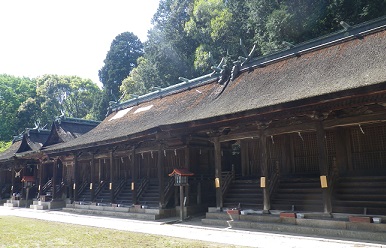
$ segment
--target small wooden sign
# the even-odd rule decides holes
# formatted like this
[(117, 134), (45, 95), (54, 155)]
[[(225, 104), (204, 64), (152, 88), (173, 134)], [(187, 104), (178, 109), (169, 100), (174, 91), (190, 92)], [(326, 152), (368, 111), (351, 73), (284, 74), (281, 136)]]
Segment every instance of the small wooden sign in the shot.
[(220, 183), (219, 178), (215, 178), (215, 186), (216, 188), (220, 188)]
[(260, 186), (261, 188), (265, 188), (266, 186), (266, 178), (265, 177), (261, 177), (260, 182)]
[(321, 177), (320, 175), (321, 188), (327, 188), (328, 187), (327, 180), (327, 176), (323, 175)]

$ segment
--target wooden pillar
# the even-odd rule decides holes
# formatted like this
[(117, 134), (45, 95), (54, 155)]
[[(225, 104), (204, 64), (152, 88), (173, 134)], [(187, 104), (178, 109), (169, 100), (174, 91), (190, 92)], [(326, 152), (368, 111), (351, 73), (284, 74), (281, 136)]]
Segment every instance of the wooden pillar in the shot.
[(262, 132), (261, 130), (260, 139), (260, 152), (261, 170), (261, 174), (263, 178), (260, 180), (265, 180), (265, 184), (263, 188), (263, 213), (269, 213), (270, 208), (271, 208), (269, 189), (270, 185), (268, 182), (269, 182), (268, 163), (267, 150), (266, 139), (266, 135), (263, 130)]
[(110, 202), (113, 203), (114, 203), (114, 181), (113, 183), (114, 177), (113, 175), (114, 171), (114, 162), (113, 151), (110, 151), (109, 155), (110, 165), (110, 178), (109, 182), (110, 182), (109, 186), (110, 192)]
[(91, 166), (90, 175), (90, 190), (91, 200), (93, 203), (95, 196), (95, 155), (93, 152), (91, 155), (90, 168)]
[(10, 194), (11, 192), (11, 198), (15, 190), (15, 164), (16, 162), (14, 161), (12, 166), (11, 167), (11, 190)]
[(244, 140), (240, 140), (240, 144), (241, 160), (241, 168), (242, 176), (248, 176), (249, 174), (249, 169), (248, 152), (248, 143)]
[(136, 163), (135, 154), (135, 150), (134, 146), (132, 152), (131, 150), (131, 155), (129, 155), (131, 158), (130, 164), (131, 166), (132, 186), (131, 185), (132, 193), (132, 202), (133, 204), (137, 204), (137, 187), (136, 183), (138, 178), (137, 177), (137, 171), (136, 167), (137, 167)]
[[(318, 121), (316, 124), (317, 141), (319, 166), (320, 175), (323, 176), (328, 176), (328, 162), (325, 138), (326, 134), (321, 121)], [(331, 199), (331, 193), (329, 189), (330, 188), (322, 188), (323, 196), (324, 213), (330, 213), (332, 212)], [(328, 177), (327, 180), (328, 182)]]
[[(185, 148), (185, 167), (183, 167), (189, 170), (189, 171), (191, 170), (190, 165), (190, 153), (189, 144), (187, 144), (187, 146)], [(187, 185), (183, 188), (185, 188), (185, 196), (187, 200), (186, 199), (186, 203), (187, 207), (190, 203), (189, 188), (189, 186)]]
[(76, 154), (74, 154), (73, 163), (73, 178), (74, 182), (73, 187), (73, 197), (74, 201), (78, 201), (78, 193), (77, 188), (79, 187), (78, 182), (78, 158)]
[(43, 184), (42, 186), (43, 180), (43, 164), (42, 160), (39, 160), (39, 179), (38, 194), (40, 199), (41, 192), (42, 194), (42, 190)]
[(163, 162), (164, 164), (164, 158), (163, 147), (160, 143), (158, 151), (158, 159), (157, 166), (159, 185), (159, 206), (160, 208), (164, 208), (165, 201), (164, 190), (164, 167)]
[(184, 186), (181, 185), (180, 188), (180, 221), (183, 221), (184, 219), (184, 202), (183, 204), (184, 200)]
[(218, 137), (214, 137), (213, 140), (214, 146), (214, 150), (215, 170), (215, 177), (216, 197), (216, 207), (220, 210), (223, 206), (222, 187), (222, 166), (221, 162), (222, 158), (221, 153), (221, 144)]
[(200, 180), (197, 184), (197, 205), (200, 205), (202, 201), (201, 190), (201, 183)]
[(57, 175), (58, 162), (58, 158), (55, 158), (53, 164), (53, 169), (52, 186), (53, 187), (52, 194), (52, 199), (56, 199), (56, 193)]

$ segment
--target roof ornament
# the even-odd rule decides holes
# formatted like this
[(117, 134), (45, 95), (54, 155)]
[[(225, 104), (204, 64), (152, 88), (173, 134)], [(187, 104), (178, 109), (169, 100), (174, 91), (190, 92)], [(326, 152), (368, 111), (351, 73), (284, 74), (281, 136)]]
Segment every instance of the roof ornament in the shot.
[(350, 25), (343, 21), (340, 21), (339, 24), (343, 27), (346, 32), (348, 30), (352, 27)]
[(252, 57), (254, 52), (256, 48), (256, 44), (254, 44), (253, 48), (251, 50), (248, 54), (244, 44), (243, 43), (242, 39), (240, 39), (240, 43), (241, 49), (245, 57), (241, 56), (238, 57), (238, 61), (239, 59), (242, 63), (241, 64), (242, 67), (245, 63), (249, 62)]
[(287, 48), (285, 49), (290, 49), (294, 47), (295, 47), (295, 45), (289, 42), (285, 41), (283, 41), (282, 44), (283, 45)]
[(239, 60), (233, 61), (233, 66), (231, 72), (231, 78), (229, 78), (233, 81), (236, 79), (239, 74), (240, 70), (242, 66), (250, 61), (253, 55), (256, 48), (256, 44), (254, 44), (254, 45), (249, 53), (247, 53), (247, 51), (243, 42), (241, 38), (240, 41), (240, 46), (244, 56), (239, 56), (238, 59)]

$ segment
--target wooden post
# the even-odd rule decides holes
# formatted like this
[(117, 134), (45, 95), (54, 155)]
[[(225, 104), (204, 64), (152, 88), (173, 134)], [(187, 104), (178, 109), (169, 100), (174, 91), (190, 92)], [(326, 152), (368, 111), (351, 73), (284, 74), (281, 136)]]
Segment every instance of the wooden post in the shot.
[(53, 187), (52, 194), (52, 199), (56, 199), (56, 187), (57, 181), (56, 176), (57, 178), (57, 172), (58, 158), (55, 158), (53, 164), (53, 169), (52, 186)]
[(133, 204), (137, 204), (137, 186), (139, 185), (136, 185), (137, 181), (137, 175), (135, 153), (135, 149), (133, 146), (133, 149), (131, 153), (131, 164), (130, 162), (131, 167), (132, 183), (132, 202)]
[[(189, 170), (189, 171), (191, 170), (190, 165), (190, 151), (188, 143), (187, 142), (187, 147), (185, 149), (185, 168)], [(186, 204), (187, 205), (191, 204), (190, 203), (189, 188), (188, 184), (187, 186), (183, 187), (185, 188)]]
[(270, 188), (269, 180), (267, 154), (266, 135), (263, 130), (262, 132), (261, 130), (260, 139), (260, 152), (261, 158), (260, 156), (261, 162), (261, 174), (265, 179), (265, 187), (263, 187), (263, 213), (270, 213), (270, 207), (271, 209), (270, 203), (269, 186)]
[(78, 201), (78, 195), (77, 188), (79, 187), (78, 182), (78, 161), (77, 154), (74, 154), (73, 163), (74, 161), (73, 168), (73, 177), (74, 181), (73, 190), (73, 195), (74, 201)]
[(164, 192), (164, 167), (163, 162), (164, 164), (164, 158), (163, 147), (160, 143), (158, 151), (158, 157), (157, 168), (158, 172), (159, 188), (159, 206), (160, 208), (164, 208), (165, 201)]
[(110, 151), (109, 155), (110, 161), (110, 182), (109, 186), (110, 192), (110, 202), (113, 203), (114, 203), (114, 186), (115, 186), (113, 181), (114, 179), (113, 175), (114, 171), (114, 162), (113, 151)]
[(11, 167), (12, 171), (11, 172), (11, 196), (12, 198), (15, 188), (14, 190), (15, 186), (15, 164), (16, 162), (14, 161), (12, 166)]
[(242, 176), (246, 176), (249, 175), (249, 170), (248, 172), (249, 167), (248, 160), (247, 155), (248, 157), (248, 145), (246, 141), (244, 140), (240, 140), (240, 144), (241, 160), (241, 166)]
[(197, 184), (197, 205), (200, 205), (201, 203), (201, 184), (200, 180)]
[(214, 137), (213, 139), (214, 147), (215, 169), (215, 174), (216, 200), (216, 206), (218, 209), (222, 209), (223, 205), (222, 190), (222, 168), (221, 159), (222, 161), (221, 152), (221, 144), (218, 137)]
[(90, 189), (91, 201), (93, 202), (95, 198), (95, 155), (93, 152), (91, 155), (90, 168), (91, 166), (90, 175)]
[(183, 221), (184, 219), (184, 186), (181, 185), (180, 188), (180, 220)]
[[(321, 121), (317, 121), (319, 122), (316, 122), (316, 129), (318, 153), (320, 175), (328, 176), (328, 163), (327, 152), (325, 144), (325, 136), (326, 134)], [(331, 199), (331, 193), (329, 189), (330, 188), (322, 188), (323, 196), (324, 213), (330, 213), (332, 212)], [(328, 182), (328, 177), (327, 180)]]
[(42, 160), (39, 160), (39, 179), (38, 194), (40, 199), (41, 193), (42, 195), (42, 190), (43, 184), (42, 186), (43, 180), (43, 164)]

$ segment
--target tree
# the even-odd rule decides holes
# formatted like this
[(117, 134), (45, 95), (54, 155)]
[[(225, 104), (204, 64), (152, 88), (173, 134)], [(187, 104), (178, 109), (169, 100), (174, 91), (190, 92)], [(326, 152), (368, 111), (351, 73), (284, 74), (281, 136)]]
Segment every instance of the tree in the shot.
[(22, 124), (18, 122), (17, 115), (17, 111), (20, 105), (27, 99), (31, 97), (35, 97), (36, 93), (35, 89), (36, 85), (35, 81), (29, 78), (25, 77), (17, 77), (9, 75), (3, 74), (0, 77), (0, 140), (7, 141), (11, 140), (13, 135), (17, 135), (19, 132), (25, 128)]
[(36, 79), (37, 86), (36, 90), (37, 96), (35, 101), (30, 100), (23, 105), (23, 109), (20, 109), (19, 114), (20, 119), (28, 109), (36, 109), (35, 105), (40, 106), (40, 113), (37, 121), (43, 124), (49, 124), (56, 116), (64, 115), (68, 117), (83, 118), (96, 119), (96, 116), (89, 112), (93, 107), (98, 99), (95, 97), (101, 94), (100, 90), (97, 85), (93, 83), (90, 79), (85, 79), (75, 76), (44, 75)]
[[(129, 32), (124, 32), (115, 37), (112, 43), (104, 61), (104, 65), (99, 71), (99, 77), (103, 85), (104, 89), (106, 93), (105, 96), (108, 97), (107, 101), (116, 101), (119, 97), (119, 88), (123, 81), (130, 73), (134, 67), (136, 67), (138, 58), (143, 55), (143, 46), (140, 40), (133, 33)], [(108, 106), (104, 106), (105, 108)]]

